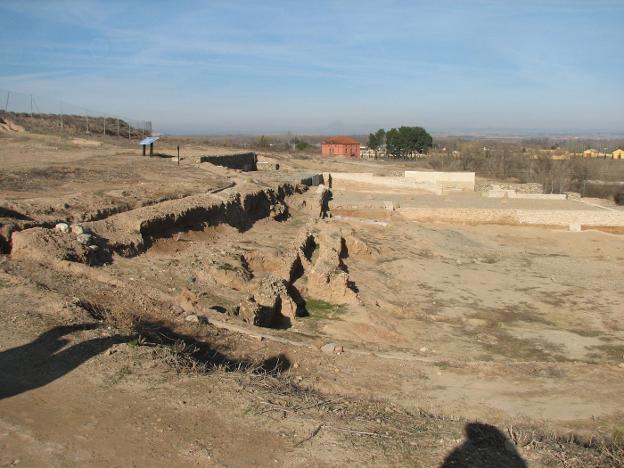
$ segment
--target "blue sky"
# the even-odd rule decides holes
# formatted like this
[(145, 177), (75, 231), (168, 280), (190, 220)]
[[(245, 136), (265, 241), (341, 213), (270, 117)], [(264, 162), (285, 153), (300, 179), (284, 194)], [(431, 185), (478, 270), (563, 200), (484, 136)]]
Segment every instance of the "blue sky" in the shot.
[(76, 1), (1, 0), (0, 5), (0, 88), (60, 99), (113, 114), (153, 120), (155, 128), (165, 132), (192, 133), (237, 132), (361, 132), (399, 125), (421, 125), (434, 130), (516, 129), (624, 131), (624, 0), (565, 0), (311, 1), (205, 1), (149, 2), (84, 0)]

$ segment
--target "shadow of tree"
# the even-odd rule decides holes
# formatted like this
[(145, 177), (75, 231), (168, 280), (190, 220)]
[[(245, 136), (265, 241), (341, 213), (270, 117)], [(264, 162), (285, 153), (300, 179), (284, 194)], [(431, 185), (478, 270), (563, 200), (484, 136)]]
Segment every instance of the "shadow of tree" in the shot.
[(176, 332), (162, 322), (144, 321), (136, 324), (137, 332), (154, 345), (170, 346), (179, 342), (183, 342), (188, 353), (191, 358), (208, 369), (217, 366), (227, 371), (247, 370), (258, 373), (279, 374), (289, 369), (291, 364), (289, 359), (283, 354), (278, 355), (268, 358), (261, 362), (256, 362), (249, 360), (229, 357), (206, 342), (198, 339), (196, 337)]
[(84, 341), (63, 349), (69, 340), (63, 337), (69, 333), (97, 328), (98, 324), (74, 324), (76, 325), (59, 326), (47, 331), (28, 344), (0, 352), (0, 399), (7, 398), (45, 385), (63, 376), (96, 355), (103, 352), (115, 344), (128, 341), (129, 337), (117, 336), (96, 338)]
[(494, 426), (481, 423), (470, 423), (465, 426), (466, 439), (460, 446), (455, 448), (446, 458), (440, 468), (526, 468), (527, 464), (516, 450), (513, 443), (505, 437), (503, 433)]
[[(0, 352), (0, 400), (46, 385), (62, 377), (93, 357), (103, 352), (115, 344), (129, 342), (137, 335), (93, 338), (65, 347), (71, 341), (64, 336), (74, 332), (96, 329), (100, 324), (79, 324), (55, 327), (45, 332), (30, 343)], [(183, 348), (189, 357), (209, 370), (217, 366), (228, 371), (245, 370), (260, 373), (278, 374), (290, 368), (290, 361), (285, 355), (280, 354), (260, 362), (230, 358), (209, 344), (194, 337), (178, 333), (159, 322), (141, 322), (136, 331), (140, 335), (148, 338), (151, 344), (167, 346), (183, 343)]]

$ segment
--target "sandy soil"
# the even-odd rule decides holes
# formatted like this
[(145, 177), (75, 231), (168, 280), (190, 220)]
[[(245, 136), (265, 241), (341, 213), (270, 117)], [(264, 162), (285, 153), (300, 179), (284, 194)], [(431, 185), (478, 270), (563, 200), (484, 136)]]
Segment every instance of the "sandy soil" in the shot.
[[(318, 218), (324, 192), (297, 183), (302, 174), (330, 170), (394, 173), (401, 163), (345, 161), (274, 154), (260, 156), (280, 162), (280, 172), (246, 173), (194, 162), (197, 155), (231, 153), (227, 148), (183, 147), (180, 167), (167, 157), (141, 158), (138, 148), (111, 138), (98, 140), (99, 146), (22, 132), (0, 135), (3, 164), (0, 181), (3, 232), (7, 237), (0, 267), (0, 465), (51, 466), (342, 466), (346, 465), (445, 466), (616, 466), (623, 460), (618, 438), (624, 423), (624, 294), (616, 285), (623, 272), (622, 236), (598, 231), (570, 232), (535, 227), (417, 223), (384, 208), (383, 200), (395, 200), (403, 206), (474, 206), (486, 208), (508, 203), (567, 210), (581, 203), (483, 199), (474, 194), (427, 195), (342, 188), (334, 190), (329, 219)], [(244, 322), (242, 308), (250, 299), (282, 317), (272, 329)], [(81, 223), (97, 240), (93, 252), (51, 227), (58, 222)], [(177, 142), (162, 142), (161, 153), (172, 155)], [(338, 343), (333, 353), (320, 350), (327, 343)]]

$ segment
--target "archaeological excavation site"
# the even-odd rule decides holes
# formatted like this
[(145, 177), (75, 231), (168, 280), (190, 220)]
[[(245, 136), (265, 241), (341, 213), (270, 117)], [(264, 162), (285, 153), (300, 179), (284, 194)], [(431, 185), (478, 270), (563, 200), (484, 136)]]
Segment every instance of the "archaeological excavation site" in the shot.
[(0, 466), (357, 466), (622, 466), (624, 459), (624, 307), (624, 206), (574, 193), (545, 194), (541, 185), (486, 179), (468, 171), (432, 171), (401, 160), (362, 160), (264, 149), (249, 151), (182, 138), (161, 138), (154, 156), (144, 156), (136, 143), (110, 136), (85, 139), (33, 132), (15, 125), (0, 132), (0, 296)]

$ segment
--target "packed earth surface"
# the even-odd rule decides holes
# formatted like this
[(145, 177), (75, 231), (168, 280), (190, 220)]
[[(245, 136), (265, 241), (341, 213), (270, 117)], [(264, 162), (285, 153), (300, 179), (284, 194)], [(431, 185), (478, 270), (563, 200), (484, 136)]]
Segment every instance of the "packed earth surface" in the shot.
[(475, 192), (451, 191), (436, 195), (424, 190), (343, 181), (328, 174), (363, 173), (392, 177), (411, 167), (410, 163), (321, 158), (320, 154), (258, 153), (258, 171), (244, 171), (201, 161), (201, 156), (241, 153), (236, 149), (210, 146), (199, 139), (162, 138), (153, 157), (144, 157), (135, 142), (111, 137), (74, 138), (33, 133), (14, 127), (0, 133), (0, 466), (530, 466), (623, 466), (624, 457), (624, 291), (619, 285), (624, 275), (624, 239), (621, 228), (609, 226), (571, 230), (547, 223), (531, 225), (480, 216), (512, 210), (548, 212), (553, 220), (570, 212), (624, 217), (624, 209), (598, 200), (543, 200), (486, 198)]

